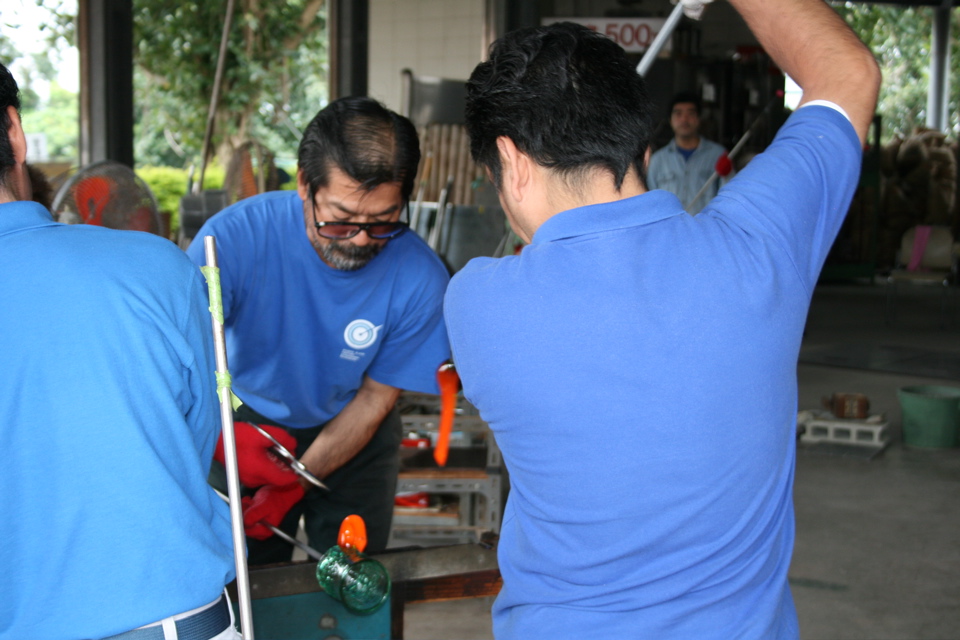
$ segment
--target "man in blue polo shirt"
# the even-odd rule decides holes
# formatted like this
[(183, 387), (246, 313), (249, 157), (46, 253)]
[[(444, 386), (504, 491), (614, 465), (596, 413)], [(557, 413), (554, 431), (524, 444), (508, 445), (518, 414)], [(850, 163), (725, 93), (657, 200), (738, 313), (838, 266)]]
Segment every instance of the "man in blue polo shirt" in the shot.
[[(235, 393), (244, 403), (237, 415), (238, 420), (281, 427), (296, 439), (300, 461), (330, 489), (310, 488), (307, 483), (259, 488), (245, 515), (251, 564), (289, 560), (292, 548), (256, 524), (260, 517), (275, 525), (286, 514), (281, 527), (293, 532), (303, 511), (310, 545), (321, 551), (335, 544), (342, 518), (355, 512), (366, 520), (369, 536), (368, 551), (382, 550), (388, 541), (399, 463), (400, 423), (394, 407), (401, 389), (437, 394), (436, 370), (450, 355), (442, 314), (442, 298), (449, 276), (439, 257), (401, 221), (414, 181), (421, 152), (413, 123), (368, 98), (343, 98), (321, 110), (307, 128), (299, 148), (298, 191), (265, 193), (239, 202), (214, 216), (203, 226), (186, 252), (197, 264), (204, 264), (203, 237), (214, 236), (218, 245), (229, 366)], [(246, 460), (240, 457), (241, 481)]]
[(726, 151), (722, 146), (700, 135), (700, 117), (701, 105), (698, 95), (688, 92), (675, 95), (670, 106), (670, 125), (675, 137), (666, 145), (651, 156), (647, 174), (647, 189), (665, 189), (677, 196), (688, 213), (697, 214), (717, 194), (719, 189), (730, 178), (729, 174), (714, 181), (704, 189), (714, 172), (718, 161)]
[(164, 637), (164, 631), (176, 628), (182, 639), (227, 640), (238, 638), (223, 590), (235, 575), (228, 509), (206, 482), (220, 427), (209, 313), (203, 280), (194, 265), (169, 241), (146, 233), (55, 223), (46, 207), (32, 200), (17, 85), (5, 66), (0, 65), (0, 310), (0, 446), (5, 454), (0, 470), (0, 494), (6, 515), (0, 542), (0, 640), (59, 640), (65, 638), (106, 638), (120, 634), (130, 640)]
[(874, 58), (823, 0), (731, 0), (773, 59), (804, 88), (803, 104), (782, 128), (767, 151), (753, 160), (698, 216), (689, 216), (673, 194), (645, 189), (644, 170), (652, 117), (643, 81), (617, 44), (576, 24), (562, 23), (512, 32), (496, 43), (468, 81), (467, 122), (474, 159), (487, 168), (513, 229), (530, 244), (517, 256), (475, 259), (453, 277), (446, 296), (445, 319), (464, 392), (493, 430), (510, 473), (511, 491), (503, 517), (498, 553), (503, 586), (492, 611), (496, 638), (710, 638), (797, 639), (798, 623), (786, 576), (793, 545), (792, 489), (795, 449), (796, 361), (811, 293), (857, 184), (862, 143), (873, 114), (880, 76)]

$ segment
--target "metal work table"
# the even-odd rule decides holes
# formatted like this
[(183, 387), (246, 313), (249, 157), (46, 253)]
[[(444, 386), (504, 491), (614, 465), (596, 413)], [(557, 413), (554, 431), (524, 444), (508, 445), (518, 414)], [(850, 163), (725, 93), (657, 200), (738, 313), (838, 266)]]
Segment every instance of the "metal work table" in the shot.
[[(310, 561), (251, 567), (250, 576), (255, 636), (267, 640), (334, 639), (338, 640), (365, 639), (402, 640), (404, 608), (407, 603), (445, 600), (496, 595), (502, 583), (497, 563), (495, 544), (468, 544), (423, 548), (396, 549), (372, 556), (386, 567), (393, 583), (389, 605), (369, 616), (358, 616), (347, 611), (340, 603), (323, 593), (315, 577), (316, 562)], [(232, 599), (236, 602), (235, 583), (227, 587)]]

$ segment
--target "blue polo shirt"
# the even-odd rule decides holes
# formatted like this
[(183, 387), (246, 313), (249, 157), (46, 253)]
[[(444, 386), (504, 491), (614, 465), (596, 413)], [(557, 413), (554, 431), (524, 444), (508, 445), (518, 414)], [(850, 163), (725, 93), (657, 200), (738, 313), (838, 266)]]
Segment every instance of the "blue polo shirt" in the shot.
[(519, 256), (474, 259), (452, 279), (445, 301), (446, 322), (465, 394), (492, 428), (510, 473), (511, 491), (502, 522), (498, 556), (504, 584), (492, 611), (496, 638), (797, 638), (797, 620), (787, 581), (794, 531), (792, 492), (795, 449), (796, 361), (812, 289), (857, 185), (861, 148), (850, 122), (833, 109), (810, 105), (791, 116), (767, 151), (753, 160), (696, 218), (686, 214), (676, 196), (657, 190), (626, 200), (565, 211), (545, 221)]
[(0, 494), (6, 517), (0, 537), (0, 640), (38, 640), (111, 636), (212, 602), (235, 576), (228, 509), (206, 482), (220, 426), (210, 321), (203, 280), (196, 268), (172, 242), (146, 233), (54, 223), (48, 211), (32, 201), (0, 204), (0, 415), (3, 421), (0, 430)]
[(303, 204), (296, 191), (268, 192), (237, 202), (206, 222), (186, 252), (199, 265), (205, 264), (203, 238), (208, 235), (216, 237), (224, 308), (228, 361), (235, 393), (256, 412), (291, 428), (304, 428), (322, 424), (336, 415), (356, 395), (365, 375), (382, 384), (413, 391), (438, 394), (435, 369), (449, 358), (449, 347), (442, 315), (442, 298), (450, 276), (440, 259), (413, 231), (390, 240), (372, 261), (357, 271), (337, 270), (322, 261), (306, 236)]

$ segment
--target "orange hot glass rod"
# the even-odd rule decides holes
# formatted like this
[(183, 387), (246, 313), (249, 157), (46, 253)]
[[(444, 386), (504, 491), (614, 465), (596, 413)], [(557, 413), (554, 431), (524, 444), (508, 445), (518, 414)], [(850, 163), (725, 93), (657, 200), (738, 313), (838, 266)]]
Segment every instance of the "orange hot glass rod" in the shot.
[(448, 457), (450, 437), (452, 430), (458, 393), (460, 386), (460, 380), (454, 365), (450, 363), (444, 363), (437, 369), (437, 379), (441, 397), (441, 410), (437, 443), (434, 452), (434, 458), (439, 466), (445, 466)]

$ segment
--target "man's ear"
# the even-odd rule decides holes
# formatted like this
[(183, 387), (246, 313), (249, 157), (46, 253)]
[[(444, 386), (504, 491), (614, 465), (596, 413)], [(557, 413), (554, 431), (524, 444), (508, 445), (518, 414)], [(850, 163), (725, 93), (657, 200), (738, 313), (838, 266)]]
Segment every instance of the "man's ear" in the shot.
[(303, 201), (307, 200), (309, 196), (309, 190), (302, 169), (298, 168), (296, 176), (297, 186), (297, 190), (298, 194)]
[(499, 136), (496, 141), (501, 161), (501, 190), (506, 191), (509, 198), (516, 202), (521, 202), (529, 187), (532, 176), (531, 158), (519, 150), (511, 138), (504, 136)]
[(7, 133), (13, 153), (14, 159), (17, 163), (21, 164), (26, 162), (27, 148), (26, 140), (19, 115), (14, 106), (7, 106), (7, 113), (10, 123)]
[(644, 157), (643, 164), (645, 172), (649, 170), (649, 166), (651, 157), (651, 149), (649, 145), (645, 152)]

